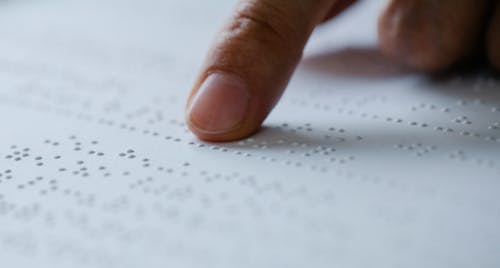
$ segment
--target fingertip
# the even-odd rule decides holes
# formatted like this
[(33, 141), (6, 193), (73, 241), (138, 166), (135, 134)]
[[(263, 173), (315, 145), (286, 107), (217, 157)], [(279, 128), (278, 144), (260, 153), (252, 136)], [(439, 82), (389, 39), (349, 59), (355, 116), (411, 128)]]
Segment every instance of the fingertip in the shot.
[(198, 138), (203, 141), (210, 142), (230, 142), (240, 140), (250, 136), (256, 133), (260, 128), (260, 124), (253, 128), (249, 128), (243, 125), (241, 127), (237, 128), (231, 130), (226, 132), (212, 133), (203, 131), (199, 129), (194, 125), (187, 121), (188, 126), (192, 133)]
[(237, 140), (252, 134), (258, 129), (260, 122), (256, 122), (256, 118), (252, 116), (251, 101), (252, 97), (247, 83), (237, 75), (225, 72), (216, 72), (208, 75), (201, 84), (194, 92), (188, 103), (186, 110), (186, 121), (189, 128), (194, 134), (202, 140), (216, 142)]

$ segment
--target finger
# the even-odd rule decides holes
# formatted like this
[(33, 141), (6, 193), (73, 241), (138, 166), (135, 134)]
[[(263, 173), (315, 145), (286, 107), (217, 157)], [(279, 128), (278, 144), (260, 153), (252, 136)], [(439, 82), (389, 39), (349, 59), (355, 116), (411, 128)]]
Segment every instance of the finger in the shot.
[(327, 14), (323, 20), (323, 22), (327, 21), (335, 17), (344, 11), (356, 2), (358, 1), (356, 0), (341, 0), (343, 1), (338, 1), (338, 2), (334, 4)]
[(378, 27), (380, 48), (385, 53), (416, 69), (433, 72), (443, 70), (462, 59), (474, 50), (481, 31), (482, 23), (485, 15), (487, 0), (391, 0), (379, 19)]
[(189, 97), (186, 109), (186, 120), (189, 127), (199, 138), (210, 141), (228, 141), (242, 138), (255, 132), (279, 99), (292, 73), (301, 57), (306, 42), (315, 26), (323, 19), (330, 8), (337, 1), (331, 0), (316, 0), (312, 1), (294, 0), (242, 0), (238, 5), (234, 15), (220, 33), (208, 55), (200, 75)]
[(491, 64), (500, 72), (500, 2), (496, 5), (496, 10), (493, 16), (488, 32), (487, 40), (488, 52), (488, 57)]

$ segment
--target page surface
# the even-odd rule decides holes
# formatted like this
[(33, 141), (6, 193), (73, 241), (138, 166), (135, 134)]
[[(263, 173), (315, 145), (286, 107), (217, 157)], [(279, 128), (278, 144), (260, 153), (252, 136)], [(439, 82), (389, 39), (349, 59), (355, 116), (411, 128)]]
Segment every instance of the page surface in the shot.
[(375, 20), (382, 3), (368, 0), (314, 33), (303, 60), (282, 99), (257, 135), (239, 142), (212, 145), (198, 140), (185, 128), (183, 111), (186, 96), (216, 30), (230, 13), (234, 1), (61, 1), (0, 1), (0, 237), (0, 267), (440, 267), (500, 267), (500, 83), (487, 72), (438, 78), (417, 74), (391, 63), (376, 51)]

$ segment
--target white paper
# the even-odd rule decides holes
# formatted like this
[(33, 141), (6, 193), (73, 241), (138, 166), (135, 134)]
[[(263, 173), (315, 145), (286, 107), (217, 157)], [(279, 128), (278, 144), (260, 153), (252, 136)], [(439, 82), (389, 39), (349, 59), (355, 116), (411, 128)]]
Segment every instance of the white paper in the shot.
[(375, 50), (375, 16), (383, 1), (366, 1), (316, 32), (285, 95), (256, 136), (230, 144), (209, 144), (198, 141), (186, 128), (183, 119), (184, 102), (212, 37), (232, 8), (234, 1), (170, 1), (148, 0), (29, 1), (0, 1), (0, 267), (385, 267), (500, 267), (500, 83), (487, 72), (436, 79), (404, 70), (381, 57)]

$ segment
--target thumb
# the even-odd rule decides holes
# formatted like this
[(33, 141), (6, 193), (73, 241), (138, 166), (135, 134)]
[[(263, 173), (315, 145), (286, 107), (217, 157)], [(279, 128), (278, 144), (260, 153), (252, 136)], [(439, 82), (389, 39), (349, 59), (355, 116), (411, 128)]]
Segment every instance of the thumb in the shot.
[(252, 134), (256, 131), (279, 99), (301, 57), (303, 48), (315, 26), (322, 21), (338, 0), (241, 0), (233, 16), (217, 37), (208, 55), (202, 71), (189, 97), (186, 110), (186, 120), (189, 127), (199, 138), (209, 141), (228, 141), (242, 138)]

